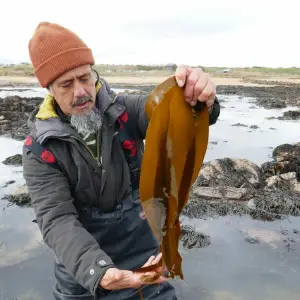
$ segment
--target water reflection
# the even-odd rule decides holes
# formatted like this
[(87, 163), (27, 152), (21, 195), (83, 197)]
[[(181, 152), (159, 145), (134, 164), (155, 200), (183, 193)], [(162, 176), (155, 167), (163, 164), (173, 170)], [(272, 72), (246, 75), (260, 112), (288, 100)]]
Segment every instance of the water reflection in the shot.
[[(249, 217), (232, 217), (227, 216), (213, 220), (191, 220), (187, 218), (181, 218), (184, 223), (194, 226), (196, 230), (211, 235), (211, 245), (206, 248), (186, 251), (182, 250), (183, 266), (185, 277), (184, 284), (179, 284), (185, 290), (193, 290), (193, 297), (200, 297), (197, 299), (271, 299), (283, 299), (281, 294), (290, 293), (291, 297), (300, 297), (299, 275), (300, 271), (300, 236), (295, 229), (300, 229), (300, 218), (292, 218), (288, 220), (272, 222), (266, 222), (253, 220)], [(257, 238), (260, 242), (252, 244), (245, 240), (249, 236)], [(293, 249), (288, 247), (289, 239), (293, 241)]]

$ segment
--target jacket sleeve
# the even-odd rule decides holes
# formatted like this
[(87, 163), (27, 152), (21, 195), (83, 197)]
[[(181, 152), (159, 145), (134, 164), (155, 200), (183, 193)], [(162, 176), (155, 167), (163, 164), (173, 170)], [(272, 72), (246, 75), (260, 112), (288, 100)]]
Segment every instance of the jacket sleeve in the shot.
[[(148, 94), (144, 95), (132, 95), (128, 94), (130, 95), (124, 95), (125, 97), (125, 105), (128, 111), (130, 117), (136, 119), (137, 123), (137, 125), (138, 135), (140, 139), (145, 139), (147, 129), (149, 121), (145, 111), (145, 105), (147, 100)], [(220, 105), (218, 100), (216, 96), (213, 107), (209, 114), (209, 125), (214, 125), (219, 117), (220, 113)]]
[(37, 222), (45, 242), (55, 253), (58, 259), (66, 268), (76, 281), (88, 290), (94, 295), (105, 290), (101, 288), (98, 288), (100, 279), (108, 268), (115, 267), (111, 259), (104, 251), (100, 249), (99, 245), (90, 233), (88, 233), (78, 220), (78, 216), (69, 187), (68, 181), (61, 171), (57, 170), (42, 162), (38, 157), (33, 155), (29, 150), (23, 147), (23, 175), (27, 185), (29, 194), (31, 198), (31, 202), (35, 212)]

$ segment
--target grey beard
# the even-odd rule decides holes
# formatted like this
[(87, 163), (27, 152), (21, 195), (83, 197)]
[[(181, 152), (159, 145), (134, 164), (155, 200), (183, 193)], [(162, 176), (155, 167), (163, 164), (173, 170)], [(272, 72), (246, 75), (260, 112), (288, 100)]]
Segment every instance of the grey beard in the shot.
[(71, 125), (80, 133), (84, 135), (89, 134), (93, 134), (97, 132), (101, 126), (102, 124), (102, 118), (100, 110), (99, 110), (95, 107), (92, 109), (88, 110), (81, 114), (76, 115), (72, 115), (70, 121)]

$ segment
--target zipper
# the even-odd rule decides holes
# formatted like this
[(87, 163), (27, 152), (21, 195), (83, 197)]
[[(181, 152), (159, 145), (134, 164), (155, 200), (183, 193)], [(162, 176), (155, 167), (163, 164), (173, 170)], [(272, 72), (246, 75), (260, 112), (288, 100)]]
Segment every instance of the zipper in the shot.
[[(115, 167), (112, 163), (113, 177), (113, 182), (116, 186), (117, 181), (116, 183), (116, 174)], [(120, 204), (119, 203), (119, 200), (117, 196), (116, 189), (116, 187), (112, 189), (113, 193), (113, 199), (116, 199), (116, 203)]]
[[(99, 151), (97, 148), (97, 157), (95, 157), (93, 153), (86, 145), (82, 139), (81, 141), (81, 139), (74, 136), (70, 136), (73, 138), (82, 143), (83, 145), (88, 151), (94, 159), (95, 160), (96, 160), (99, 167), (103, 166), (102, 165), (102, 159), (101, 157), (99, 162), (99, 157), (98, 153)], [(98, 132), (97, 141), (98, 143), (99, 138), (99, 134)]]
[(102, 158), (100, 149), (101, 145), (99, 143), (100, 134), (102, 127), (101, 125), (101, 127), (98, 131), (97, 135), (97, 139), (96, 143), (97, 147), (97, 163), (100, 168), (102, 165)]

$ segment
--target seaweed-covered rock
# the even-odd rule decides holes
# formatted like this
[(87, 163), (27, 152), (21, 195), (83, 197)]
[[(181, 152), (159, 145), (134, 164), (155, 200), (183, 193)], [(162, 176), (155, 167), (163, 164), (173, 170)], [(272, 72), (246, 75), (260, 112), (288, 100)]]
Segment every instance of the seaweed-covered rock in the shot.
[(7, 158), (3, 161), (3, 164), (9, 165), (20, 166), (22, 165), (22, 155), (18, 154), (11, 156)]
[(285, 144), (277, 147), (274, 151), (274, 161), (266, 162), (261, 167), (245, 159), (233, 159), (227, 158), (214, 160), (203, 165), (197, 179), (192, 187), (189, 200), (182, 212), (185, 215), (192, 218), (202, 218), (222, 216), (229, 214), (233, 214), (242, 215), (247, 214), (251, 216), (255, 219), (272, 220), (285, 218), (289, 216), (300, 216), (300, 165), (298, 155), (299, 145), (293, 145)]
[(196, 187), (206, 187), (219, 186), (226, 187), (226, 186), (238, 188), (256, 187), (260, 186), (261, 182), (261, 174), (259, 166), (252, 162), (246, 159), (238, 159), (225, 158), (221, 159), (217, 159), (203, 165), (201, 169), (198, 177), (194, 185)]
[(279, 120), (299, 120), (300, 118), (300, 110), (292, 111), (291, 110), (289, 111), (284, 112), (282, 116), (278, 117)]
[(298, 180), (300, 180), (300, 162), (299, 158), (295, 157), (291, 157), (290, 159), (286, 160), (272, 161), (266, 162), (261, 165), (261, 171), (265, 179), (277, 175), (285, 174), (287, 173), (294, 172), (297, 179)]
[(300, 158), (300, 143), (294, 144), (290, 144), (286, 143), (278, 146), (274, 149), (272, 155), (276, 162), (289, 161), (289, 160), (296, 159)]
[(241, 123), (237, 123), (232, 125), (234, 127), (249, 127), (246, 125)]
[(194, 228), (192, 226), (188, 225), (182, 225), (181, 228), (181, 234), (180, 239), (183, 243), (183, 246), (189, 249), (194, 248), (201, 248), (209, 246), (211, 243), (210, 237), (209, 236), (202, 233), (196, 232)]
[(28, 193), (28, 190), (26, 185), (18, 187), (11, 195), (5, 195), (3, 199), (4, 200), (6, 200), (19, 206), (31, 206), (30, 201), (31, 203), (31, 199)]

